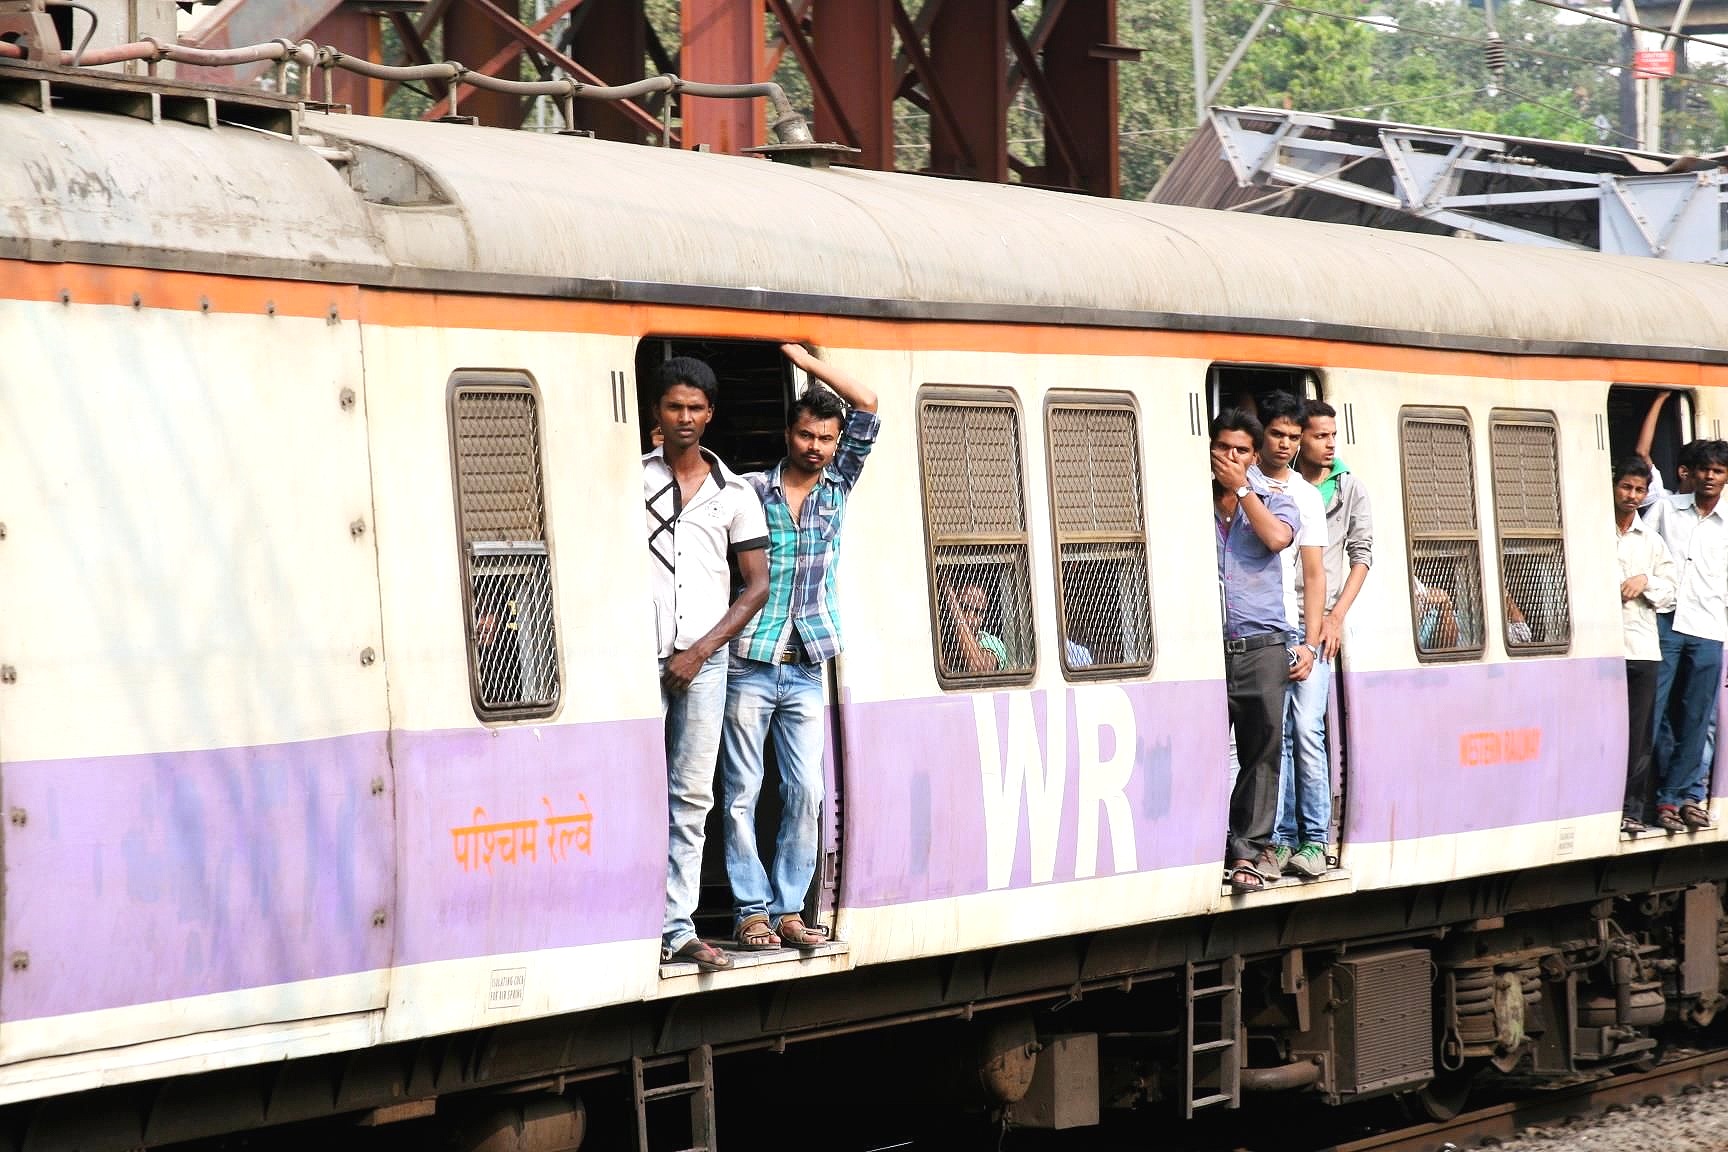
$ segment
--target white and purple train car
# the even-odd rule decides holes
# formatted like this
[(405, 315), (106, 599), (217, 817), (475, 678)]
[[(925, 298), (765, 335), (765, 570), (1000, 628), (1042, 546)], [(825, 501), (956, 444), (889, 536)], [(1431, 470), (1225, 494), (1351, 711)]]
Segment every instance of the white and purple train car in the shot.
[[(1063, 999), (1064, 1060), (1018, 1055), (1035, 1099), (1133, 1062), (1149, 1108), (1234, 1107), (1274, 1088), (1344, 1101), (1400, 1090), (1441, 1108), (1473, 1074), (1554, 1074), (1648, 1057), (1661, 1030), (1707, 1020), (1720, 1000), (1722, 825), (1680, 837), (1619, 835), (1627, 727), (1608, 467), (1658, 390), (1672, 391), (1656, 455), (1719, 428), (1728, 378), (1728, 285), (1720, 269), (1106, 201), (1014, 188), (257, 105), (203, 125), (80, 97), (76, 77), (57, 77), (47, 112), (0, 84), (0, 835), (0, 1128), (20, 1147), (133, 1147), (332, 1114), (421, 1115), (448, 1093), (566, 1084), (664, 1056), (797, 1046), (951, 1017), (999, 1037), (1048, 1030), (1037, 1009)], [(832, 762), (827, 853), (811, 907), (836, 942), (710, 975), (659, 963), (667, 802), (640, 489), (641, 371), (672, 349), (710, 354), (722, 377), (715, 447), (742, 462), (769, 454), (791, 388), (775, 345), (802, 339), (879, 391), (884, 428), (849, 517), (841, 583), (848, 647), (829, 670)], [(1375, 565), (1353, 614), (1333, 731), (1341, 824), (1329, 875), (1234, 898), (1220, 884), (1228, 789), (1226, 707), (1204, 423), (1219, 403), (1265, 387), (1322, 396), (1339, 411), (1340, 453), (1374, 496)], [(955, 677), (941, 659), (940, 587), (958, 577), (985, 583), (1013, 665), (997, 677)], [(1413, 575), (1469, 608), (1455, 643), (1425, 649)], [(1013, 1100), (1026, 1084), (996, 1090), (1025, 1123), (1073, 1123)], [(1509, 643), (1501, 598), (1518, 600), (1533, 637)], [(1168, 1022), (1121, 1039), (1123, 1018)]]

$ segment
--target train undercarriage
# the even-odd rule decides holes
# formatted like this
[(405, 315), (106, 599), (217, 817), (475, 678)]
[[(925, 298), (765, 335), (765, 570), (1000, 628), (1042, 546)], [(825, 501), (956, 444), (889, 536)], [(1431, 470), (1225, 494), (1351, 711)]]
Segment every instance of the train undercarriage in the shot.
[(1019, 1128), (1072, 1129), (1142, 1120), (1160, 1125), (1192, 1116), (1214, 1126), (1296, 1097), (1320, 1106), (1394, 1100), (1411, 1114), (1444, 1118), (1493, 1085), (1566, 1084), (1593, 1073), (1654, 1064), (1667, 1039), (1699, 1035), (1723, 1007), (1728, 944), (1728, 846), (1707, 845), (1409, 889), (1243, 908), (1224, 914), (615, 1008), (358, 1051), (41, 1099), (0, 1110), (0, 1150), (226, 1147), (237, 1132), (266, 1148), (269, 1129), (318, 1123), (391, 1148), (392, 1132), (435, 1123), (443, 1145), (473, 1152), (570, 1152), (579, 1147), (709, 1147), (774, 1084), (848, 1100), (881, 1131), (854, 1130), (859, 1149), (893, 1137), (900, 1118), (953, 1112)]

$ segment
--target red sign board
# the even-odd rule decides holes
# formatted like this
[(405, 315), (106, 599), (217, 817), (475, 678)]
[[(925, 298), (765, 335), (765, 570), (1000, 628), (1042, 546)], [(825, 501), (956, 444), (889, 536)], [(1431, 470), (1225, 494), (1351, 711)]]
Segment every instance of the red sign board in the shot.
[(1676, 74), (1676, 52), (1671, 50), (1638, 50), (1633, 53), (1633, 73), (1636, 78), (1649, 78), (1670, 77)]

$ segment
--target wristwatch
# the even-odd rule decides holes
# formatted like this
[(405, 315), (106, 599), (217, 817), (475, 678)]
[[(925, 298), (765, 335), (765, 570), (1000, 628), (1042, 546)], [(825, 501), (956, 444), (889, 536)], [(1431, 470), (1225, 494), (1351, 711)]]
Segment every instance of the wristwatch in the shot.
[(1234, 493), (1235, 497), (1240, 500), (1246, 497), (1252, 490), (1249, 485), (1245, 484), (1236, 489)]

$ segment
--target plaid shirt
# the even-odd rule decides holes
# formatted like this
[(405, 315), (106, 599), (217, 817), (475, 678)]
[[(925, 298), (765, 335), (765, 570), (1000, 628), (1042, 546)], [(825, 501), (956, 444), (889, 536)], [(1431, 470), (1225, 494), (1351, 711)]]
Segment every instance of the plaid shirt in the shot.
[(769, 528), (769, 595), (764, 607), (733, 644), (734, 653), (744, 658), (772, 664), (795, 639), (802, 644), (806, 662), (820, 663), (838, 654), (841, 648), (836, 579), (842, 524), (849, 495), (859, 478), (881, 424), (877, 414), (853, 410), (845, 422), (833, 460), (803, 502), (799, 523), (794, 525), (781, 484), (782, 462), (769, 472), (748, 473), (744, 478), (761, 497)]

